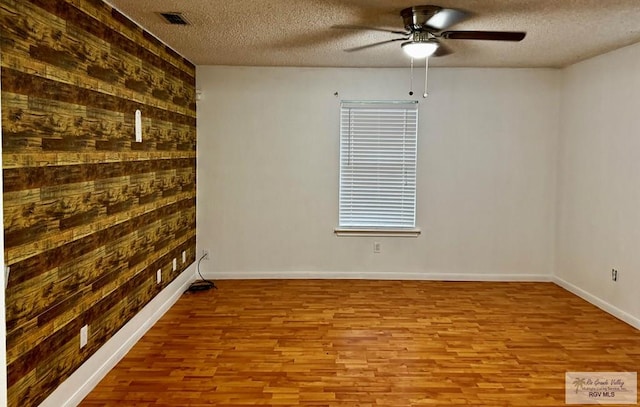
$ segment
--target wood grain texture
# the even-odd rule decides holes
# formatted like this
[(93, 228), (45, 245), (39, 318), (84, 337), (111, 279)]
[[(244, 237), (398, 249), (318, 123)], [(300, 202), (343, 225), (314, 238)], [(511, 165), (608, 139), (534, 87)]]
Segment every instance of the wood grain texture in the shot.
[(640, 332), (551, 283), (507, 283), (319, 280), (238, 280), (218, 282), (219, 290), (184, 295), (80, 404), (85, 407), (134, 405), (139, 406), (243, 406), (247, 405), (362, 406), (563, 406), (565, 371), (636, 371), (640, 365)]
[[(10, 406), (36, 406), (161, 290), (195, 260), (196, 127), (194, 66), (101, 0), (7, 0), (0, 3), (0, 40), (1, 47), (5, 258), (11, 270), (6, 294), (8, 398)], [(142, 110), (144, 140), (139, 144), (134, 140), (134, 118), (136, 109)], [(88, 323), (90, 335), (88, 346), (79, 350), (79, 329)], [(173, 271), (172, 259), (181, 259), (183, 250), (188, 258)], [(163, 282), (156, 285), (156, 271), (161, 270)]]

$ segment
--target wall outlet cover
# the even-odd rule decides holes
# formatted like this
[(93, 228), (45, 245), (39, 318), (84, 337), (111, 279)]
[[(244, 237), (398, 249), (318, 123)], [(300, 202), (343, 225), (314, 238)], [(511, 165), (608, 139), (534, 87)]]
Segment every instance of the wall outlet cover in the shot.
[(88, 341), (88, 325), (84, 325), (80, 330), (80, 347), (81, 349), (87, 345)]

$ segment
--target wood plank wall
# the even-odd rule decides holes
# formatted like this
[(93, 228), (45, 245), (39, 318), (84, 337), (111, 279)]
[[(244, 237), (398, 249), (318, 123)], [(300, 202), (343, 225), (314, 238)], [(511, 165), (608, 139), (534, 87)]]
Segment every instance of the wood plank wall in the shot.
[[(5, 256), (10, 269), (6, 299), (8, 392), (10, 406), (30, 406), (37, 405), (195, 259), (196, 129), (195, 66), (100, 0), (1, 0), (0, 5), (1, 18), (2, 120)], [(134, 142), (134, 113), (139, 108), (143, 116), (143, 143)], [(83, 349), (78, 348), (80, 327), (89, 324), (89, 342)], [(156, 285), (156, 270), (162, 269), (163, 282)], [(172, 271), (172, 258), (178, 258), (178, 270)], [(187, 252), (187, 261), (182, 263), (182, 250)]]

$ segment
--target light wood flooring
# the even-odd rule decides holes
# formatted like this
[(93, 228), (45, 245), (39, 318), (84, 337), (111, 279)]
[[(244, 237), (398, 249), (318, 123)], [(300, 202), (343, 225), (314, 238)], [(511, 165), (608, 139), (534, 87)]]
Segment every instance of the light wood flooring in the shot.
[(502, 283), (329, 280), (238, 280), (218, 282), (219, 290), (184, 295), (111, 372), (80, 405), (85, 406), (236, 406), (259, 405), (351, 406), (563, 406), (565, 371), (640, 371), (640, 332), (552, 283)]

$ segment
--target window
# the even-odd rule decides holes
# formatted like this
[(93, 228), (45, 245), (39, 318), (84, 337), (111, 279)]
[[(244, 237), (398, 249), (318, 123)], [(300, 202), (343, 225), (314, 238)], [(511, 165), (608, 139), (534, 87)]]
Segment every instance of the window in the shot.
[(340, 177), (339, 200), (339, 227), (335, 230), (338, 234), (352, 231), (366, 233), (387, 232), (391, 234), (407, 232), (415, 234), (420, 233), (415, 228), (417, 140), (417, 126), (418, 118), (417, 101), (381, 102), (345, 102), (341, 103), (340, 132)]

